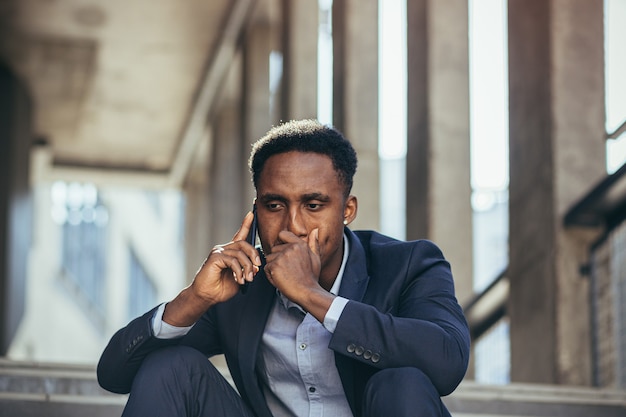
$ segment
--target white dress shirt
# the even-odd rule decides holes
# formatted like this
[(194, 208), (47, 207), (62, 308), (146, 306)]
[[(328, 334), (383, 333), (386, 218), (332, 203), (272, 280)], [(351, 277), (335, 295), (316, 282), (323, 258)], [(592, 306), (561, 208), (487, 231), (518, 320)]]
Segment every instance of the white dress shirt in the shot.
[[(323, 325), (310, 314), (304, 312), (301, 307), (289, 300), (278, 292), (275, 303), (268, 318), (257, 357), (257, 371), (268, 406), (275, 417), (299, 417), (352, 416), (335, 363), (334, 352), (327, 347), (338, 320), (348, 300), (341, 297), (336, 297), (325, 317)], [(347, 240), (344, 236), (344, 253), (341, 268), (330, 292), (336, 295), (340, 287), (349, 251)]]

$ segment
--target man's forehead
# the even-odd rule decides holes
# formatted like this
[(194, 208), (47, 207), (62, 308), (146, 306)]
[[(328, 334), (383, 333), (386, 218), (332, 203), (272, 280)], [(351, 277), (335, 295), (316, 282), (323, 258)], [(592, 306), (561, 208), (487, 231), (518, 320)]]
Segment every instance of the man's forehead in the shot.
[(339, 176), (330, 157), (326, 155), (310, 152), (306, 152), (292, 151), (271, 156), (266, 162), (260, 174), (260, 178), (267, 177), (265, 178), (270, 179), (278, 175), (283, 176), (292, 176), (298, 178), (308, 176), (319, 179), (323, 178), (328, 180)]
[(325, 155), (314, 153), (304, 153), (300, 152), (296, 154), (292, 153), (278, 154), (273, 156), (268, 160), (260, 174), (257, 192), (258, 196), (267, 195), (298, 197), (307, 195), (322, 194), (328, 195), (336, 190), (343, 190), (344, 186), (329, 157)]

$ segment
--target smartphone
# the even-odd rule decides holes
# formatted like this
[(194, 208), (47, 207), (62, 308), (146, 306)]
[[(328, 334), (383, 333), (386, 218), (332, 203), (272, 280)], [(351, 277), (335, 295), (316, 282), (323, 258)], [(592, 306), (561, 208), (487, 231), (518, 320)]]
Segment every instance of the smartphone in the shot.
[[(253, 219), (246, 241), (254, 247), (256, 246), (257, 226), (257, 218), (256, 203), (254, 203), (252, 211), (253, 213)], [(240, 286), (240, 292), (245, 295), (249, 282), (246, 282)]]
[(254, 202), (252, 211), (253, 213), (253, 219), (246, 241), (252, 245), (253, 247), (256, 245), (257, 225), (257, 217), (256, 202), (255, 204)]

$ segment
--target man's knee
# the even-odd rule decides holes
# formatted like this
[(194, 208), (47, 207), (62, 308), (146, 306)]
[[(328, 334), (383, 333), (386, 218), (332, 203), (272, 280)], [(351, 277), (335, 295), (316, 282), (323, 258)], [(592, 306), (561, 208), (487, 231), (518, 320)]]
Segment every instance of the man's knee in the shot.
[(364, 415), (369, 417), (390, 415), (397, 416), (444, 416), (448, 415), (437, 391), (429, 378), (420, 369), (409, 367), (380, 370), (371, 377), (366, 386), (363, 405)]
[(206, 368), (210, 363), (207, 357), (197, 350), (186, 346), (175, 346), (160, 349), (152, 353), (145, 358), (137, 375), (135, 381), (139, 380), (143, 383), (157, 383), (167, 381), (174, 381), (178, 378), (187, 379), (190, 374)]

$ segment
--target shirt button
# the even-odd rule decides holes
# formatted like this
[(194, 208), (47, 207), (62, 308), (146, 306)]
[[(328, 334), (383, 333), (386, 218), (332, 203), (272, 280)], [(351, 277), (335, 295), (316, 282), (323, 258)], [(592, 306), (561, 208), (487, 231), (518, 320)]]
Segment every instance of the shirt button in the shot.
[(370, 359), (372, 356), (372, 354), (371, 350), (366, 350), (363, 354), (364, 359)]
[(299, 347), (301, 350), (305, 350), (307, 347), (308, 346), (304, 343), (301, 343), (299, 346)]
[(314, 387), (310, 387), (309, 390), (309, 392), (313, 393), (316, 392), (316, 388)]
[(359, 356), (363, 354), (364, 352), (364, 348), (362, 346), (358, 346), (358, 348), (357, 346), (354, 353)]
[(349, 353), (353, 353), (355, 351), (356, 347), (354, 344), (350, 344), (347, 346), (347, 350)]
[(371, 360), (374, 364), (375, 363), (379, 362), (380, 358), (380, 355), (378, 353), (374, 353), (371, 358)]

